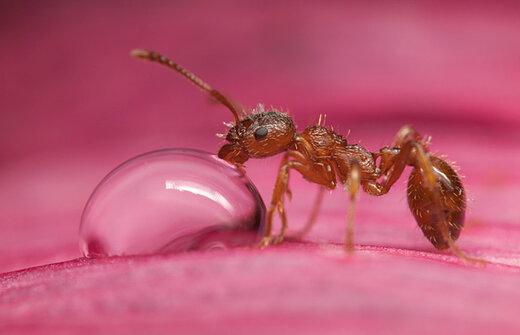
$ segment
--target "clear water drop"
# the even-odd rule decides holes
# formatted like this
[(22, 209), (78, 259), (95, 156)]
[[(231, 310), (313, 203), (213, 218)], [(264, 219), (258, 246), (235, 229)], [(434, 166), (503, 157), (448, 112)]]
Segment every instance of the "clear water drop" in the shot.
[(94, 190), (87, 203), (83, 212), (80, 228), (80, 249), (85, 256), (90, 257), (121, 255), (141, 255), (165, 252), (179, 252), (196, 249), (218, 249), (254, 244), (261, 234), (265, 212), (265, 206), (255, 187), (247, 177), (234, 167), (211, 154), (190, 149), (164, 149), (143, 154), (126, 161), (107, 175)]

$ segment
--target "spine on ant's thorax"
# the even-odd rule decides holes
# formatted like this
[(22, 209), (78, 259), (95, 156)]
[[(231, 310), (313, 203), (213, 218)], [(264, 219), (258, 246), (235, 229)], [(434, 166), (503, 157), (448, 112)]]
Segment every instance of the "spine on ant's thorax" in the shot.
[(354, 145), (348, 144), (346, 139), (341, 135), (336, 133), (331, 129), (318, 125), (306, 127), (301, 136), (311, 144), (317, 156), (322, 157), (327, 157), (336, 163), (338, 171), (342, 178), (347, 176), (350, 169), (351, 163), (355, 160), (358, 164), (364, 178), (372, 178), (376, 173), (376, 163), (371, 152), (359, 145), (355, 144)]

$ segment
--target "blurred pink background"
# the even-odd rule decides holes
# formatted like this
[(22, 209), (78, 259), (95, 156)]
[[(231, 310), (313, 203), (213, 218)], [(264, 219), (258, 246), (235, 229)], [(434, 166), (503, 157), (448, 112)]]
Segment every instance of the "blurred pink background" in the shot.
[[(143, 152), (166, 147), (189, 147), (216, 152), (222, 143), (213, 134), (223, 131), (222, 121), (231, 121), (231, 115), (177, 75), (161, 67), (131, 59), (127, 53), (136, 47), (162, 51), (247, 107), (260, 102), (288, 110), (301, 129), (316, 121), (321, 112), (352, 143), (359, 143), (375, 151), (389, 143), (401, 125), (412, 122), (421, 133), (433, 136), (433, 150), (456, 162), (465, 178), (469, 198), (467, 224), (459, 245), (469, 253), (497, 263), (483, 269), (463, 266), (448, 253), (439, 255), (421, 234), (407, 207), (403, 181), (384, 198), (361, 195), (356, 220), (356, 241), (361, 250), (350, 260), (341, 251), (347, 198), (340, 190), (327, 197), (322, 214), (306, 245), (290, 244), (264, 251), (248, 250), (140, 259), (69, 263), (1, 276), (0, 325), (11, 331), (119, 330), (129, 332), (145, 329), (219, 332), (224, 329), (267, 331), (280, 330), (279, 325), (304, 333), (332, 333), (349, 328), (360, 333), (400, 329), (403, 333), (456, 330), (476, 333), (491, 329), (514, 333), (519, 329), (520, 210), (517, 203), (520, 195), (519, 149), (520, 101), (520, 6), (516, 1), (394, 2), (331, 1), (326, 3), (211, 1), (9, 2), (0, 3), (0, 39), (4, 48), (0, 55), (0, 273), (78, 258), (78, 228), (81, 211), (91, 191), (107, 172), (124, 160)], [(288, 209), (291, 231), (303, 225), (316, 187), (293, 177), (294, 200)], [(250, 176), (268, 202), (279, 158), (248, 162)], [(174, 306), (164, 293), (180, 296)], [(256, 264), (247, 275), (241, 272), (245, 265)], [(107, 295), (123, 303), (108, 304)], [(55, 307), (41, 303), (42, 297)], [(168, 276), (179, 270), (179, 277)]]

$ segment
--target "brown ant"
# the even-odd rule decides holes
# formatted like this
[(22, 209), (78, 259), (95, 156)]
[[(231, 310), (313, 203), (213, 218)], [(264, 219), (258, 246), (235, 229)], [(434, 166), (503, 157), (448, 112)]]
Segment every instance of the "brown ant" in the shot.
[[(291, 117), (275, 108), (265, 109), (261, 104), (248, 114), (230, 99), (210, 86), (197, 76), (161, 54), (151, 51), (136, 49), (131, 52), (132, 56), (162, 64), (181, 74), (231, 111), (235, 121), (224, 138), (228, 143), (222, 146), (217, 156), (240, 168), (250, 158), (263, 158), (283, 152), (283, 155), (267, 215), (265, 231), (261, 243), (262, 247), (283, 241), (288, 226), (284, 203), (285, 196), (291, 196), (288, 184), (290, 170), (296, 170), (307, 180), (321, 186), (309, 227), (316, 217), (324, 190), (336, 188), (338, 181), (343, 184), (350, 197), (349, 209), (347, 213), (346, 246), (348, 251), (353, 251), (353, 227), (355, 203), (360, 188), (370, 195), (379, 196), (386, 194), (402, 174), (406, 166), (413, 167), (408, 183), (407, 192), (408, 204), (419, 226), (428, 240), (439, 250), (450, 248), (454, 254), (465, 260), (474, 260), (464, 254), (455, 243), (460, 234), (464, 222), (466, 199), (462, 183), (456, 172), (446, 161), (428, 152), (429, 140), (422, 137), (415, 129), (408, 125), (404, 126), (397, 132), (393, 144), (376, 152), (371, 152), (357, 144), (348, 144), (345, 138), (324, 125), (324, 119), (320, 116), (318, 124), (310, 126), (298, 133)], [(272, 234), (273, 217), (276, 210), (281, 218), (281, 231), (275, 238)]]

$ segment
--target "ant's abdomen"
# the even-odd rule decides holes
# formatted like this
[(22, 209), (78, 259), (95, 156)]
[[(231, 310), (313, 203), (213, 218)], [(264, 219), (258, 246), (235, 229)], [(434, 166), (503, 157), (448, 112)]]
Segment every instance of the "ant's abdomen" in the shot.
[(453, 168), (446, 161), (434, 156), (430, 157), (437, 178), (439, 194), (436, 198), (440, 204), (436, 204), (435, 199), (430, 190), (426, 187), (423, 176), (418, 167), (413, 169), (408, 181), (407, 197), (409, 206), (419, 226), (424, 234), (437, 249), (445, 249), (449, 247), (448, 243), (443, 236), (440, 225), (448, 225), (448, 230), (452, 240), (455, 241), (459, 236), (464, 222), (466, 203), (465, 192), (459, 177)]

